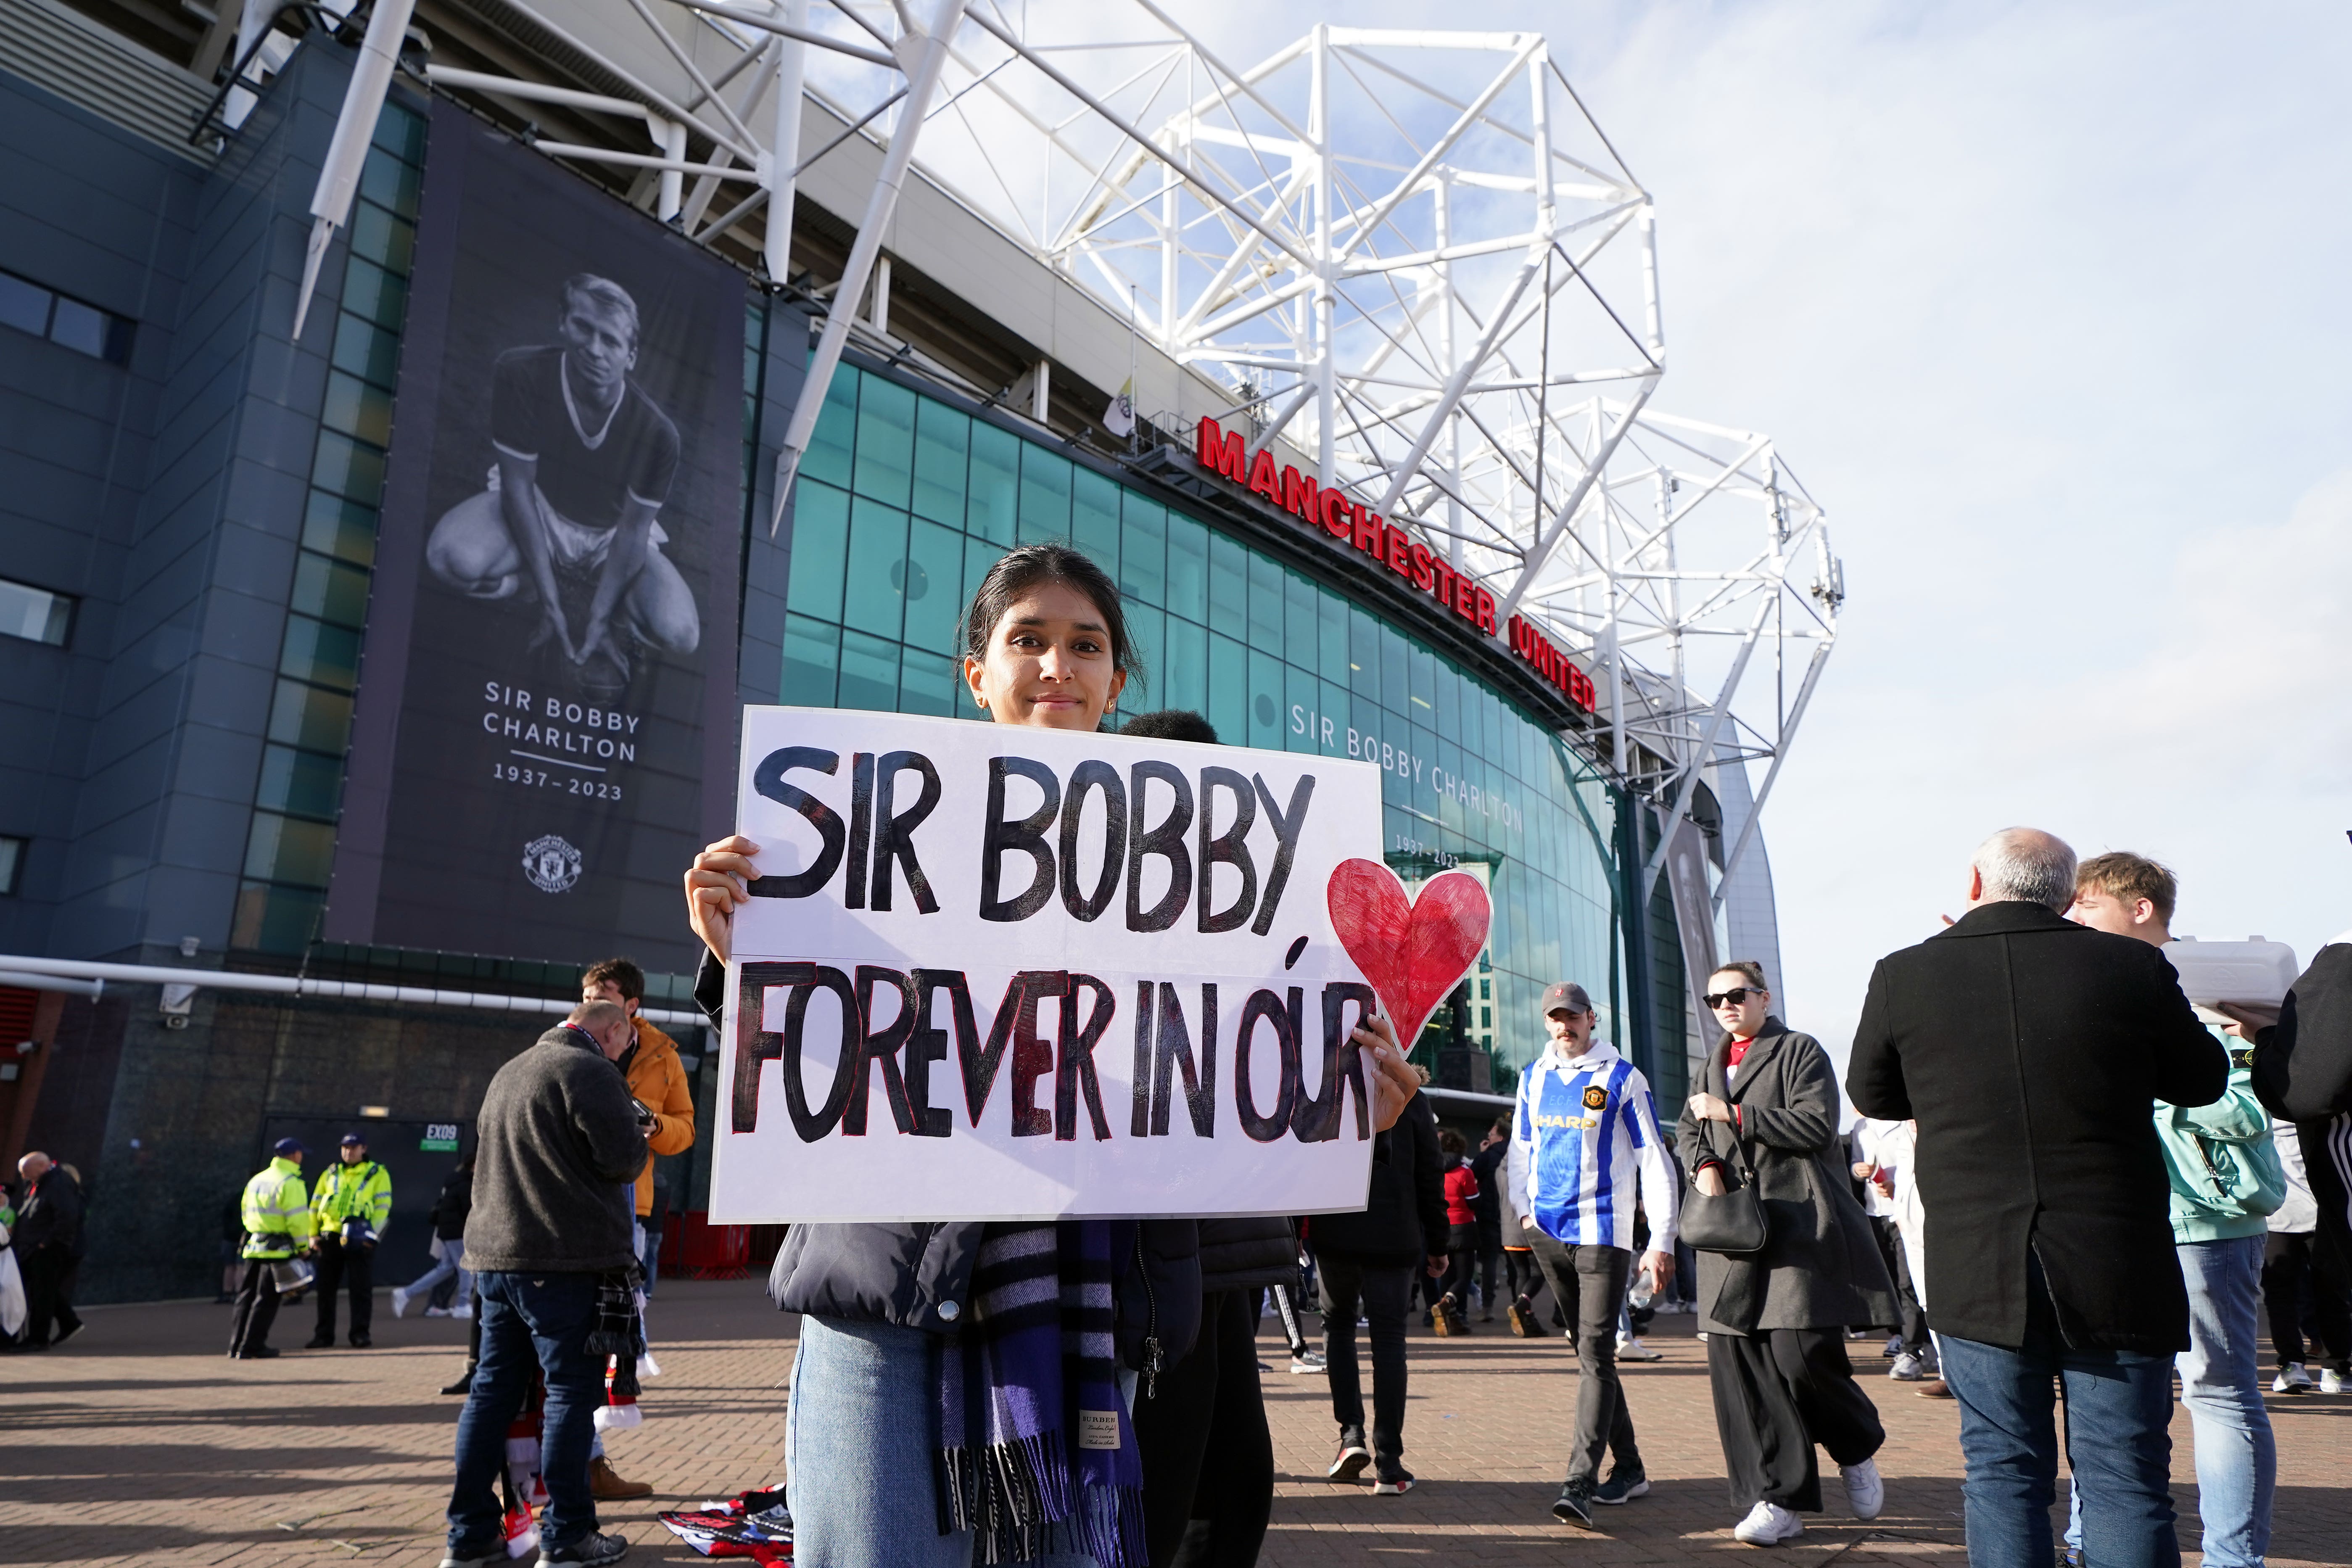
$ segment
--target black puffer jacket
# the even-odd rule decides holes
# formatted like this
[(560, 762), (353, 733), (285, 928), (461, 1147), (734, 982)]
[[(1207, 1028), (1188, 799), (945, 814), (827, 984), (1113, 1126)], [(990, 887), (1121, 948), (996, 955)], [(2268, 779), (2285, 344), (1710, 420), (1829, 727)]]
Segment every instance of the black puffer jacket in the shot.
[(1204, 1218), (1198, 1221), (1201, 1273), (1203, 1292), (1254, 1289), (1282, 1283), (1295, 1283), (1298, 1277), (1297, 1234), (1290, 1220), (1281, 1217)]
[[(854, 1321), (881, 1321), (942, 1333), (955, 1331), (969, 1304), (971, 1281), (984, 1227), (980, 1221), (883, 1224), (806, 1224), (792, 1226), (771, 1270), (770, 1295), (780, 1310)], [(1200, 1327), (1202, 1284), (1198, 1221), (1171, 1219), (1113, 1222), (1112, 1245), (1118, 1296), (1117, 1333), (1124, 1364), (1139, 1371), (1151, 1365), (1154, 1341), (1162, 1368), (1190, 1353)], [(726, 967), (706, 951), (698, 973), (694, 997), (717, 1029), (723, 1025)]]
[(1374, 1266), (1410, 1266), (1444, 1252), (1449, 1231), (1435, 1119), (1426, 1095), (1416, 1092), (1391, 1130), (1376, 1135), (1367, 1207), (1357, 1212), (1316, 1215), (1310, 1222), (1310, 1237), (1318, 1254), (1350, 1258)]

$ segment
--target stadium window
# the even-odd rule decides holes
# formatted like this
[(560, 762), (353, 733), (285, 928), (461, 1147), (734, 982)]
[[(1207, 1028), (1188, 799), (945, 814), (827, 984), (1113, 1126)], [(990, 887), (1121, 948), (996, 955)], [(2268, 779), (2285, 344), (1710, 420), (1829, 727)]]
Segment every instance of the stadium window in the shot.
[(66, 642), (75, 600), (17, 582), (0, 578), (0, 634), (59, 647)]
[(131, 321), (59, 293), (13, 273), (0, 271), (0, 324), (43, 338), (89, 356), (121, 363), (128, 361), (132, 328)]
[(0, 836), (0, 896), (12, 896), (18, 892), (28, 840), (16, 837)]

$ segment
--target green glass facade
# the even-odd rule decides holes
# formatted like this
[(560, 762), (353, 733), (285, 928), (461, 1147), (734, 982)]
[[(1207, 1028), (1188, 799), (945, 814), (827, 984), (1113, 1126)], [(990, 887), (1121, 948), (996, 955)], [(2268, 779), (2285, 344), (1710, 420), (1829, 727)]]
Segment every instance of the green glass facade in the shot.
[(1544, 1043), (1537, 1005), (1542, 987), (1561, 977), (1582, 982), (1602, 1009), (1603, 1033), (1625, 1040), (1616, 907), (1617, 800), (1596, 773), (1510, 700), (1339, 593), (1193, 517), (1009, 429), (879, 374), (845, 364), (836, 376), (797, 483), (782, 689), (785, 702), (976, 718), (952, 656), (961, 610), (983, 573), (1013, 542), (1067, 539), (1116, 575), (1149, 678), (1123, 706), (1202, 711), (1229, 743), (1367, 758), (1384, 767), (1383, 852), (1408, 879), (1455, 863), (1485, 868), (1497, 913), (1487, 963), (1473, 977), (1467, 1035), (1491, 1051), (1499, 1090)]
[(425, 118), (393, 102), (380, 115), (351, 216), (349, 251), (333, 331), (331, 363), (254, 811), (231, 934), (233, 948), (300, 953), (316, 934), (329, 881), (375, 547), (425, 148)]

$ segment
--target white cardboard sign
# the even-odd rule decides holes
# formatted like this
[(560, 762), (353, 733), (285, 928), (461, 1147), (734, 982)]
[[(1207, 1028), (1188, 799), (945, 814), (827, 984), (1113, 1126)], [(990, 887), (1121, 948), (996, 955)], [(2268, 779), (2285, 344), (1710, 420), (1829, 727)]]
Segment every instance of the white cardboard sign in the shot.
[(1369, 1069), (1349, 1036), (1378, 1002), (1335, 937), (1326, 889), (1341, 861), (1381, 856), (1380, 773), (1369, 763), (1300, 754), (851, 710), (747, 707), (739, 773), (739, 831), (760, 847), (754, 900), (737, 914), (721, 1051), (709, 1211), (715, 1223), (1294, 1215), (1360, 1208), (1370, 1178)]

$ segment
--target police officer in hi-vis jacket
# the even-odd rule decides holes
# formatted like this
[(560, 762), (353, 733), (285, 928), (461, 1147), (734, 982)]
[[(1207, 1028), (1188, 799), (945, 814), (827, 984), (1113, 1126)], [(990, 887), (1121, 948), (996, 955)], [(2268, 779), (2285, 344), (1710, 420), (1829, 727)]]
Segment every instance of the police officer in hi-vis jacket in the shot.
[(331, 1348), (334, 1343), (338, 1288), (347, 1282), (351, 1298), (350, 1346), (362, 1349), (371, 1345), (373, 1249), (388, 1219), (392, 1200), (391, 1180), (383, 1166), (368, 1160), (364, 1138), (353, 1131), (341, 1137), (338, 1162), (320, 1175), (312, 1202), (318, 1249), (318, 1316), (316, 1331), (304, 1348)]

